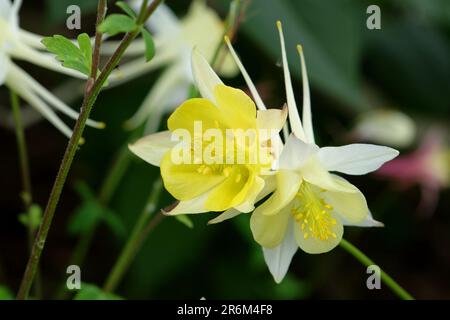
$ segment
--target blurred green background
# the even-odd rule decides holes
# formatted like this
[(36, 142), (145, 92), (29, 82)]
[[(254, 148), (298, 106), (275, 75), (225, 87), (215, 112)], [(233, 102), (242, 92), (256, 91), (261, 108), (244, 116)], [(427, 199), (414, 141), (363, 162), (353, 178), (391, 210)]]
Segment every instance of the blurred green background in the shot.
[[(297, 92), (301, 98), (300, 68), (294, 47), (299, 42), (304, 47), (312, 91), (312, 106), (320, 145), (336, 145), (348, 143), (346, 136), (360, 113), (380, 106), (376, 101), (381, 100), (415, 118), (421, 130), (436, 126), (449, 127), (450, 103), (450, 2), (445, 0), (362, 1), (358, 0), (252, 0), (235, 40), (235, 47), (255, 82), (264, 89), (262, 94), (270, 106), (279, 107), (285, 100), (278, 37), (274, 21), (282, 19)], [(283, 283), (276, 286), (264, 263), (261, 249), (252, 239), (247, 214), (212, 227), (206, 225), (212, 214), (192, 216), (194, 226), (191, 230), (173, 218), (165, 218), (150, 234), (116, 294), (128, 299), (179, 298), (201, 299), (259, 299), (376, 299), (395, 298), (389, 289), (367, 291), (365, 268), (340, 248), (319, 256), (298, 252)], [(392, 183), (370, 176), (350, 178), (364, 193), (375, 218), (386, 225), (380, 229), (346, 228), (346, 238), (356, 244), (418, 299), (450, 298), (450, 206), (448, 189), (441, 192), (439, 204), (431, 217), (423, 218), (416, 211), (420, 190), (416, 188), (401, 190), (392, 187)], [(123, 122), (135, 112), (159, 74), (158, 70), (101, 95), (91, 117), (107, 122), (106, 130), (87, 130), (85, 135), (87, 143), (80, 148), (54, 221), (42, 260), (42, 274), (45, 296), (51, 299), (66, 278), (66, 267), (77, 241), (77, 232), (84, 226), (73, 226), (72, 217), (81, 211), (86, 220), (99, 213), (89, 196), (97, 193), (118, 152), (131, 137), (123, 128)], [(132, 162), (111, 201), (107, 215), (116, 217), (102, 220), (82, 272), (83, 282), (99, 285), (103, 283), (149, 195), (159, 170), (132, 156)], [(17, 289), (27, 259), (26, 230), (18, 220), (18, 214), (23, 211), (19, 193), (21, 189), (14, 131), (1, 127), (0, 132), (2, 147), (0, 161), (0, 244), (1, 284), (13, 291)], [(26, 129), (35, 202), (44, 207), (67, 142), (49, 123), (42, 121)], [(80, 4), (83, 13), (82, 31), (93, 35), (96, 1), (56, 0), (36, 1), (25, 1), (21, 13), (21, 25), (25, 29), (47, 35), (58, 34), (74, 37), (77, 33), (65, 30), (66, 9), (69, 4)], [(47, 87), (54, 87), (67, 79), (28, 64), (20, 64)], [(382, 15), (382, 30), (366, 29), (366, 7), (371, 4), (380, 5)], [(166, 0), (167, 4), (181, 17), (186, 13), (190, 1)], [(211, 1), (207, 3), (225, 17), (229, 1)], [(6, 87), (0, 87), (0, 107), (6, 109), (10, 106)], [(163, 208), (174, 200), (165, 192), (160, 197), (158, 206)], [(245, 88), (242, 77), (225, 80), (229, 85)], [(416, 147), (424, 131), (419, 131), (416, 143), (400, 152), (407, 153)], [(81, 103), (78, 98), (71, 105), (76, 110)]]

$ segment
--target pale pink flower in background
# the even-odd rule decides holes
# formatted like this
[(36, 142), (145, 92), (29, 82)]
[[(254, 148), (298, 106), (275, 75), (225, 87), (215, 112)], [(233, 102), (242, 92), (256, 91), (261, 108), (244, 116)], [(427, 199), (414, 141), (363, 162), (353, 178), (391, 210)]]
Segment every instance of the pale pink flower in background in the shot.
[(383, 165), (375, 174), (382, 177), (395, 181), (399, 187), (408, 188), (417, 185), (421, 188), (421, 198), (417, 210), (423, 214), (431, 215), (436, 208), (439, 198), (439, 194), (441, 190), (448, 187), (450, 182), (450, 150), (445, 143), (443, 132), (432, 129), (424, 138), (421, 144), (414, 152), (399, 157)]

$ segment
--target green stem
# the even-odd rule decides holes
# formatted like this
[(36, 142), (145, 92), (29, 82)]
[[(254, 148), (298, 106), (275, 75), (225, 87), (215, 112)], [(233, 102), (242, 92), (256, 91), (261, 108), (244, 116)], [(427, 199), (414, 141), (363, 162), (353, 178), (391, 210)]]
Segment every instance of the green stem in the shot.
[[(390, 276), (384, 271), (380, 267), (381, 273), (381, 280), (399, 297), (404, 300), (414, 300), (413, 296), (411, 295), (404, 289)], [(376, 265), (373, 261), (351, 243), (344, 239), (341, 239), (340, 246), (350, 254), (353, 256), (360, 262), (367, 267), (371, 265)]]
[(227, 35), (231, 40), (235, 34), (239, 24), (240, 8), (240, 0), (234, 0), (230, 5), (230, 7), (226, 21), (223, 34), (222, 33), (222, 38), (215, 50), (213, 57), (211, 61), (211, 66), (216, 70), (214, 71), (219, 72), (221, 66), (219, 63), (219, 59), (224, 43), (225, 42), (221, 40)]
[(147, 235), (161, 219), (163, 215), (159, 213), (148, 223), (151, 214), (156, 208), (159, 196), (162, 190), (162, 183), (159, 178), (154, 184), (151, 194), (147, 203), (132, 231), (130, 236), (124, 248), (118, 258), (106, 280), (103, 289), (106, 292), (112, 292), (116, 289), (141, 247)]
[[(24, 202), (25, 208), (28, 211), (32, 203), (32, 194), (30, 173), (29, 166), (28, 156), (26, 143), (20, 108), (18, 96), (14, 91), (10, 90), (10, 97), (15, 127), (16, 141), (18, 149), (19, 158), (23, 191), (22, 192), (22, 197)], [(30, 241), (32, 242), (32, 237)]]
[[(67, 177), (77, 150), (80, 141), (88, 118), (99, 93), (110, 74), (118, 64), (127, 48), (139, 33), (141, 28), (146, 20), (139, 19), (135, 30), (125, 35), (117, 49), (108, 61), (97, 79), (93, 83), (90, 78), (87, 83), (85, 96), (82, 104), (81, 111), (74, 128), (73, 133), (70, 139), (63, 158), (50, 195), (37, 236), (33, 245), (33, 248), (16, 298), (22, 300), (27, 298), (35, 276), (40, 259), (55, 212)], [(140, 12), (145, 12), (144, 17), (148, 18), (156, 9), (163, 0), (154, 0), (148, 8), (142, 7)], [(106, 7), (106, 0), (100, 0)]]

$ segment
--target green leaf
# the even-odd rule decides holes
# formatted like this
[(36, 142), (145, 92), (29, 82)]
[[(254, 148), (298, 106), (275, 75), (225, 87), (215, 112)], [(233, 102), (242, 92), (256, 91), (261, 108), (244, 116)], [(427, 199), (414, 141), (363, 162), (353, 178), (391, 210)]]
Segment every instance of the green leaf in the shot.
[(85, 33), (78, 35), (77, 39), (79, 46), (80, 49), (82, 53), (87, 64), (89, 70), (91, 70), (92, 66), (92, 46), (90, 37)]
[(10, 289), (2, 285), (0, 285), (0, 300), (14, 300), (14, 295), (12, 293)]
[(137, 26), (134, 20), (128, 16), (123, 14), (112, 14), (107, 16), (103, 23), (98, 27), (100, 32), (108, 34), (112, 36), (116, 35), (120, 33), (126, 33), (135, 30)]
[(68, 226), (68, 230), (69, 234), (74, 235), (79, 235), (90, 230), (90, 229), (100, 221), (101, 214), (101, 210), (95, 202), (91, 201), (86, 201), (77, 209), (76, 209), (74, 213), (69, 220)]
[(25, 226), (29, 226), (31, 224), (32, 229), (37, 229), (39, 226), (41, 222), (42, 216), (42, 210), (40, 206), (35, 204), (34, 204), (32, 205), (31, 205), (28, 212), (20, 214), (18, 218), (21, 223)]
[(47, 48), (48, 51), (55, 54), (57, 59), (63, 63), (61, 64), (65, 67), (76, 70), (86, 75), (90, 75), (90, 69), (92, 62), (92, 55), (88, 58), (86, 53), (91, 52), (92, 54), (92, 49), (90, 46), (90, 39), (89, 42), (89, 47), (86, 42), (86, 36), (88, 40), (89, 38), (86, 34), (82, 34), (78, 36), (78, 41), (80, 45), (81, 49), (76, 46), (73, 42), (61, 35), (55, 35), (52, 37), (45, 37), (42, 41), (43, 45)]
[(125, 237), (127, 233), (125, 226), (123, 222), (117, 214), (113, 211), (106, 208), (102, 208), (104, 209), (101, 212), (101, 217), (102, 221), (106, 223), (110, 229), (117, 237), (121, 238), (125, 238)]
[(144, 28), (142, 28), (141, 32), (144, 40), (145, 42), (145, 46), (146, 50), (145, 53), (145, 57), (147, 62), (154, 58), (155, 52), (155, 47), (153, 39), (150, 33)]
[(128, 3), (122, 1), (118, 1), (117, 3), (116, 1), (116, 5), (122, 9), (127, 15), (134, 19), (136, 19), (136, 15), (132, 8), (128, 5)]
[(194, 225), (191, 219), (186, 215), (176, 215), (175, 218), (181, 223), (187, 227), (191, 229), (193, 229)]
[(75, 294), (74, 300), (123, 300), (123, 298), (117, 295), (111, 293), (107, 293), (101, 290), (101, 289), (94, 285), (85, 283), (82, 283), (81, 288), (76, 295)]
[(77, 181), (75, 185), (75, 189), (79, 196), (85, 201), (90, 200), (94, 201), (96, 199), (96, 195), (92, 189), (90, 188), (88, 184), (83, 181)]

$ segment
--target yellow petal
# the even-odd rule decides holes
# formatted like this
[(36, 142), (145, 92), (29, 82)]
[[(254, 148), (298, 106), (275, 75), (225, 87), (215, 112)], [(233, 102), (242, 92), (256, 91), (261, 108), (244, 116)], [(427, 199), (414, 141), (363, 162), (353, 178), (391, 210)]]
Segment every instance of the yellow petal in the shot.
[(342, 223), (337, 216), (332, 213), (331, 217), (335, 219), (336, 223), (330, 230), (333, 234), (333, 236), (330, 235), (326, 240), (322, 240), (318, 238), (311, 236), (310, 232), (306, 227), (303, 231), (300, 224), (296, 223), (294, 227), (294, 232), (296, 240), (300, 248), (306, 252), (312, 254), (317, 254), (324, 253), (330, 251), (338, 245), (342, 238), (343, 234), (343, 227)]
[(249, 190), (255, 179), (255, 174), (245, 166), (234, 165), (223, 170), (231, 170), (227, 173), (228, 177), (213, 190), (212, 190), (208, 198), (205, 203), (206, 208), (211, 211), (224, 211), (243, 203), (248, 195)]
[(257, 115), (257, 128), (275, 132), (276, 133), (280, 132), (284, 125), (285, 125), (288, 113), (286, 106), (282, 109), (278, 109), (258, 110)]
[(163, 158), (161, 162), (161, 173), (166, 190), (175, 198), (178, 200), (190, 200), (208, 191), (226, 179), (221, 173), (210, 170), (206, 171), (200, 169), (202, 168), (200, 164), (176, 164), (172, 162), (172, 155), (169, 151)]
[(180, 201), (174, 206), (169, 209), (164, 209), (163, 211), (164, 215), (173, 216), (185, 214), (196, 214), (201, 213), (208, 212), (204, 205), (205, 202), (208, 195), (208, 192), (201, 195), (190, 200), (184, 201)]
[(294, 198), (300, 187), (302, 180), (300, 176), (296, 173), (292, 171), (282, 170), (277, 172), (276, 178), (277, 186), (275, 191), (269, 199), (268, 199), (254, 211), (265, 215), (276, 215), (291, 202)]
[(216, 224), (232, 218), (237, 216), (241, 214), (241, 212), (233, 208), (231, 209), (229, 209), (223, 213), (212, 219), (208, 221), (208, 224)]
[(255, 202), (256, 202), (259, 195), (262, 191), (264, 189), (265, 183), (264, 179), (258, 176), (256, 176), (249, 189), (245, 201), (237, 206), (236, 205), (236, 209), (240, 212), (248, 213), (249, 212), (253, 211), (255, 208)]
[(322, 193), (326, 202), (333, 206), (334, 212), (341, 216), (350, 223), (359, 223), (365, 220), (369, 216), (369, 211), (366, 200), (364, 196), (360, 190), (356, 187), (344, 179), (335, 175), (332, 175), (332, 179), (341, 184), (353, 189), (354, 191), (353, 193), (343, 192), (336, 192), (330, 191)]
[(221, 126), (222, 115), (219, 109), (209, 100), (201, 98), (195, 98), (193, 99), (189, 99), (176, 109), (168, 119), (168, 127), (170, 131), (174, 131), (177, 129), (185, 129), (189, 131), (193, 137), (194, 134), (194, 123), (201, 124), (202, 132), (210, 128), (216, 128)]
[(274, 248), (280, 244), (284, 238), (286, 233), (289, 220), (290, 216), (290, 207), (288, 206), (282, 210), (278, 212), (278, 214), (269, 216), (264, 214), (260, 211), (255, 210), (251, 217), (250, 225), (254, 239), (262, 246), (266, 248)]
[(256, 128), (256, 106), (250, 97), (241, 90), (223, 85), (216, 85), (214, 92), (218, 108), (222, 111), (223, 116), (226, 120), (230, 128), (246, 129), (251, 128)]

